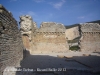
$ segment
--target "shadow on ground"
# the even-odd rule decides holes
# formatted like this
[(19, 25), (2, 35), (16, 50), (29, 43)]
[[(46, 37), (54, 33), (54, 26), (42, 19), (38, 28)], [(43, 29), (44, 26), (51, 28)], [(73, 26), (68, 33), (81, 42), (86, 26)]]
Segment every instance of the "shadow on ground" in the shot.
[(71, 58), (65, 58), (65, 57), (63, 58), (57, 57), (46, 55), (30, 55), (30, 53), (26, 50), (24, 50), (24, 57), (23, 55), (24, 59), (21, 62), (21, 67), (17, 69), (22, 71), (18, 71), (17, 70), (16, 75), (100, 75), (100, 57), (98, 56), (84, 56), (78, 57), (80, 56), (75, 56)]
[(92, 53), (96, 53), (100, 54), (100, 52), (94, 52)]

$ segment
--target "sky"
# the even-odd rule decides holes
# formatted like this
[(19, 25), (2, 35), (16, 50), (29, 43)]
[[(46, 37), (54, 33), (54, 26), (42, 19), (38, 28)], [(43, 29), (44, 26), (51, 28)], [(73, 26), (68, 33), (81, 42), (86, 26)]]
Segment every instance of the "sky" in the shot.
[(12, 12), (13, 16), (18, 22), (20, 21), (19, 16), (24, 15), (31, 15), (33, 19), (34, 22), (36, 22), (38, 27), (39, 27), (42, 22), (52, 22), (61, 23), (65, 25), (70, 25), (78, 23), (90, 22), (91, 21), (100, 20), (100, 0), (0, 0), (0, 4), (2, 4), (5, 8), (11, 12)]

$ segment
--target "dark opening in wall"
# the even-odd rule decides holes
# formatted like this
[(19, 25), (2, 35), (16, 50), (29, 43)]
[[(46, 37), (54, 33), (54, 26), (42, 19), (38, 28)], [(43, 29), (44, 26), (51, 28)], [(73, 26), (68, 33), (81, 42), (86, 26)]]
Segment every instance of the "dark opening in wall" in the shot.
[(1, 52), (0, 50), (0, 54), (1, 56)]
[(29, 37), (27, 34), (23, 34), (23, 36), (28, 36)]

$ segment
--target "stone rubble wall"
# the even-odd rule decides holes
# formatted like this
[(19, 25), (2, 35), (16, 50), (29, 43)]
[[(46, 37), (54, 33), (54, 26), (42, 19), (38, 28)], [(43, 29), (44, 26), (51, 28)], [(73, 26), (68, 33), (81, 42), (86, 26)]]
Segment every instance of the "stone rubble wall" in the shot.
[(65, 32), (47, 32), (41, 33), (43, 32), (37, 32), (37, 33), (34, 39), (33, 38), (34, 42), (38, 43), (42, 42), (47, 43), (66, 43)]
[(72, 40), (78, 37), (80, 37), (80, 36), (79, 32), (80, 34), (79, 30), (79, 26), (75, 26), (77, 27), (71, 27), (73, 28), (66, 29), (65, 33), (66, 37), (68, 40)]
[(100, 32), (100, 27), (99, 23), (84, 23), (79, 25), (81, 25), (81, 31), (84, 32)]
[[(73, 46), (75, 45), (80, 46), (81, 51), (86, 51), (84, 52), (90, 51), (88, 52), (99, 51), (100, 49), (100, 25), (97, 23), (85, 23), (72, 26), (70, 26), (70, 27), (66, 29), (64, 25), (62, 24), (57, 23), (53, 22), (42, 22), (40, 28), (37, 28), (36, 23), (31, 21), (33, 20), (31, 19), (32, 20), (28, 23), (25, 22), (25, 24), (22, 23), (23, 26), (26, 25), (26, 30), (28, 26), (29, 26), (33, 27), (29, 30), (31, 32), (30, 35), (28, 31), (27, 32), (23, 31), (24, 34), (28, 34), (24, 37), (24, 40), (23, 40), (25, 48), (31, 47), (31, 52), (34, 53), (38, 53), (38, 52), (40, 53), (49, 52), (47, 53), (52, 52), (57, 52), (57, 50), (62, 52), (68, 51), (69, 50), (69, 46)], [(32, 43), (28, 44), (30, 40), (27, 38), (30, 38), (31, 35), (31, 42)], [(25, 19), (23, 20), (26, 21), (27, 21), (28, 18), (27, 18)], [(64, 48), (63, 46), (64, 44)]]
[[(20, 17), (21, 32), (23, 40), (24, 45), (26, 49), (30, 51), (30, 54), (39, 53), (43, 52), (42, 53), (48, 52), (48, 53), (60, 51), (63, 52), (67, 51), (69, 47), (65, 47), (68, 46), (65, 35), (65, 30), (66, 30), (63, 24), (60, 24), (52, 22), (44, 22), (42, 23), (40, 28), (37, 28), (36, 24), (33, 20), (32, 22), (32, 17), (31, 20), (29, 15), (26, 16), (26, 15)], [(64, 47), (61, 45), (62, 43), (64, 46)], [(31, 40), (29, 39), (31, 36)], [(28, 33), (31, 32), (30, 34)], [(28, 24), (27, 22), (28, 20)]]
[(33, 44), (33, 48), (32, 53), (58, 53), (63, 52), (61, 53), (66, 52), (67, 52), (69, 48), (67, 41), (65, 37), (65, 32), (37, 32), (36, 36), (33, 38), (33, 42), (34, 40)]
[(20, 26), (20, 30), (22, 37), (23, 43), (26, 50), (31, 50), (31, 46), (33, 34), (32, 32), (33, 30), (33, 33), (36, 28), (36, 23), (34, 22), (33, 21), (32, 17), (28, 15), (22, 15), (24, 16), (20, 16), (20, 24), (19, 22)]
[(20, 62), (23, 58), (23, 49), (24, 47), (23, 48), (22, 38), (20, 32), (21, 31), (19, 31), (17, 26), (18, 26), (16, 21), (13, 17), (10, 12), (8, 12), (1, 4), (0, 6), (0, 75), (2, 75), (3, 70), (8, 66), (16, 66), (16, 67), (20, 66)]
[(32, 53), (60, 53), (67, 52), (69, 48), (65, 35), (65, 28), (63, 24), (61, 24), (53, 22), (42, 22), (41, 27), (38, 29), (37, 30), (35, 34), (36, 35), (32, 37), (33, 45), (32, 44), (33, 49), (32, 47)]
[(96, 23), (83, 23), (85, 24), (81, 24), (81, 29), (82, 33), (81, 31), (82, 36), (80, 40), (80, 43), (81, 51), (86, 52), (100, 52), (100, 25)]
[(59, 23), (51, 22), (42, 22), (40, 27), (38, 31), (39, 32), (65, 32), (65, 30), (66, 30), (64, 25)]

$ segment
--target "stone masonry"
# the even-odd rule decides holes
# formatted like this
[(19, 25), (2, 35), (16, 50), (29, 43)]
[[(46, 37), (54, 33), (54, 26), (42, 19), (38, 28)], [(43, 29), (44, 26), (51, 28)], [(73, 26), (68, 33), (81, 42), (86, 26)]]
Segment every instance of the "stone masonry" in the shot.
[(67, 28), (65, 33), (68, 40), (72, 40), (78, 37), (80, 37), (79, 26), (76, 26), (68, 29)]
[[(86, 23), (80, 24), (77, 26), (71, 26), (71, 28), (66, 29), (64, 25), (62, 24), (57, 23), (53, 22), (43, 22), (40, 27), (41, 28), (37, 28), (36, 22), (33, 21), (31, 16), (28, 15), (20, 16), (20, 32), (18, 29), (17, 21), (14, 19), (12, 13), (8, 11), (1, 5), (0, 6), (0, 75), (2, 75), (4, 71), (4, 69), (10, 66), (17, 67), (19, 67), (22, 59), (23, 59), (23, 49), (29, 50), (30, 55), (31, 54), (38, 53), (64, 53), (68, 51), (69, 50), (69, 46), (68, 41), (77, 42), (77, 45), (80, 46), (80, 50), (83, 52), (100, 52), (100, 24), (98, 23)], [(8, 75), (7, 72), (6, 74)], [(21, 35), (20, 33), (21, 31)]]
[(21, 33), (24, 46), (26, 49), (27, 50), (31, 51), (30, 52), (31, 54), (32, 46), (32, 36), (33, 38), (35, 34), (36, 24), (37, 23), (33, 22), (32, 17), (28, 15), (23, 15), (25, 16), (20, 16), (20, 31)]
[(69, 48), (68, 45), (67, 40), (65, 36), (65, 30), (66, 30), (63, 24), (56, 23), (52, 22), (43, 22), (40, 27), (40, 28), (36, 30), (36, 33), (34, 37), (33, 38), (33, 48), (32, 52), (35, 53), (60, 53), (67, 52)]
[[(27, 22), (29, 19), (27, 17), (31, 17), (29, 16), (28, 15), (26, 16), (21, 16), (22, 18), (26, 17), (26, 18), (27, 19), (25, 19), (20, 21), (21, 29), (21, 33), (25, 35), (22, 35), (25, 48), (27, 48), (32, 54), (35, 53), (60, 53), (67, 52), (69, 49), (69, 47), (74, 46), (80, 47), (80, 50), (84, 52), (84, 51), (87, 52), (87, 51), (92, 52), (98, 51), (99, 53), (100, 47), (100, 25), (97, 23), (87, 23), (79, 24), (75, 26), (71, 26), (71, 27), (66, 29), (64, 25), (62, 24), (51, 22), (43, 22), (40, 27), (41, 28), (37, 28), (36, 23), (32, 21), (32, 17), (28, 23)], [(22, 26), (23, 28), (23, 33), (22, 30)], [(31, 41), (28, 40), (31, 38)], [(24, 20), (24, 24), (23, 22)]]
[(66, 30), (63, 24), (60, 24), (52, 22), (43, 22), (40, 27), (41, 28), (37, 28), (36, 23), (34, 22), (32, 22), (32, 20), (31, 16), (27, 15), (23, 15), (25, 16), (21, 16), (20, 19), (20, 23), (21, 27), (20, 29), (22, 36), (24, 45), (26, 49), (30, 51), (31, 54), (36, 53), (53, 53), (66, 52), (68, 50), (68, 46), (65, 35), (65, 30)]
[(13, 17), (12, 14), (8, 11), (1, 5), (0, 6), (0, 75), (2, 75), (3, 70), (7, 67), (9, 66), (13, 66), (15, 67), (20, 66), (20, 62), (23, 58), (23, 47), (24, 49), (22, 42), (22, 38), (19, 31), (17, 25), (18, 27), (17, 22)]
[(80, 41), (80, 43), (81, 51), (86, 52), (100, 52), (100, 25), (97, 23), (84, 23), (79, 25), (81, 25), (81, 36), (82, 34)]

